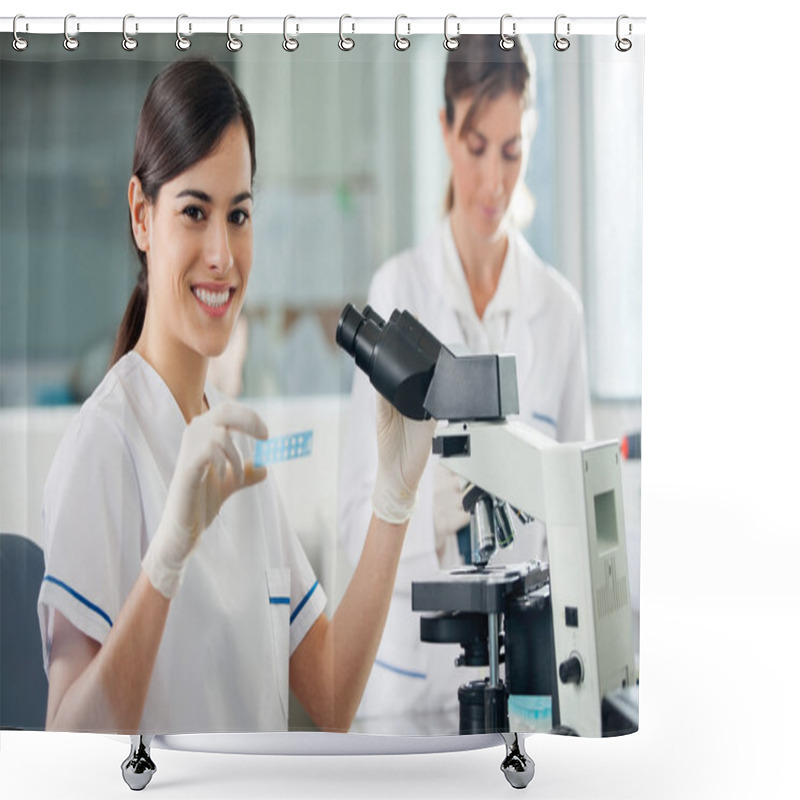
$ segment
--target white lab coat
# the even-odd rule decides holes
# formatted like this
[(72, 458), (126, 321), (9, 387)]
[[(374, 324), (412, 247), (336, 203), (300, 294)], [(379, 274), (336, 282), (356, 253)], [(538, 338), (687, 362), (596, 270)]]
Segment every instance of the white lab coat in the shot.
[[(499, 351), (516, 355), (520, 417), (559, 441), (577, 441), (592, 438), (582, 305), (575, 289), (551, 267), (544, 264), (519, 232), (512, 233), (498, 288), (481, 321), (477, 319), (446, 218), (424, 243), (389, 260), (374, 274), (367, 302), (386, 320), (395, 308), (412, 312), (444, 345), (466, 347), (474, 352)], [(474, 670), (453, 667), (460, 649), (455, 645), (420, 643), (418, 613), (411, 611), (411, 583), (438, 570), (433, 520), (433, 473), (436, 460), (432, 458), (420, 483), (417, 504), (406, 535), (388, 619), (375, 663), (359, 711), (359, 717), (375, 717), (436, 711), (457, 705), (457, 686), (479, 676)], [(354, 379), (349, 417), (348, 445), (341, 467), (340, 506), (340, 533), (343, 545), (354, 564), (360, 555), (371, 510), (371, 495), (377, 466), (374, 412), (375, 396), (366, 376), (357, 369)], [(514, 546), (499, 554), (505, 563), (547, 556), (543, 529), (536, 524), (518, 534)]]
[[(141, 720), (139, 732), (152, 734), (218, 732), (279, 731), (287, 729), (289, 657), (325, 606), (325, 596), (287, 520), (270, 478), (263, 483), (241, 491), (229, 498), (190, 556), (181, 588), (171, 604)], [(38, 601), (46, 671), (56, 609), (85, 634), (103, 644), (140, 571), (141, 561), (159, 524), (186, 423), (172, 394), (155, 370), (134, 351), (117, 362), (71, 423), (53, 462), (44, 491), (43, 509), (45, 576)], [(245, 457), (252, 457), (252, 440), (236, 434), (237, 443)], [(223, 398), (208, 384), (205, 393), (211, 408)]]

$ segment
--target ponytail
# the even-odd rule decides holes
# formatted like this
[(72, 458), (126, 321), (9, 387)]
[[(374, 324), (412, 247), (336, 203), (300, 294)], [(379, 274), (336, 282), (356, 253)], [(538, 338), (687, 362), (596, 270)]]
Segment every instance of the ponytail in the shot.
[(143, 266), (138, 280), (129, 300), (117, 333), (109, 367), (113, 366), (117, 361), (134, 348), (142, 332), (147, 303), (147, 275), (146, 266)]
[(449, 180), (445, 198), (444, 209), (445, 215), (449, 214), (453, 210), (454, 202), (454, 192), (452, 174)]

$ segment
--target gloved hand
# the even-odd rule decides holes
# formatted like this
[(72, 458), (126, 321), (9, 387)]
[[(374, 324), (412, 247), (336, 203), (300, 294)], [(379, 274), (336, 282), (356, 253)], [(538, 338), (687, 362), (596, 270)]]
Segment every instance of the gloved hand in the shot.
[(436, 420), (417, 421), (404, 417), (381, 394), (377, 394), (376, 426), (378, 449), (378, 467), (375, 486), (372, 497), (373, 511), (377, 517), (389, 523), (398, 524), (406, 522), (410, 518), (416, 499), (417, 487), (427, 462), (436, 425)]
[(251, 462), (244, 464), (240, 453), (231, 437), (230, 430), (234, 429), (259, 439), (268, 438), (267, 427), (253, 410), (228, 401), (193, 419), (184, 432), (174, 473), (170, 485), (161, 521), (142, 563), (142, 567), (154, 587), (168, 598), (174, 597), (179, 588), (187, 560), (202, 533), (212, 522), (225, 500), (236, 491), (261, 481), (266, 477), (266, 467), (255, 468)]
[(456, 537), (456, 532), (470, 523), (470, 514), (464, 510), (462, 502), (465, 488), (465, 480), (437, 462), (434, 472), (434, 488), (433, 509), (436, 552), (441, 566), (445, 569), (458, 564), (458, 551)]

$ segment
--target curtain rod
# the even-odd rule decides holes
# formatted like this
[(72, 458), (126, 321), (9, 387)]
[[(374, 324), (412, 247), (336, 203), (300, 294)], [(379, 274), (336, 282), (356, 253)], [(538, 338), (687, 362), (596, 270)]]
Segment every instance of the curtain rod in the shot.
[[(248, 35), (253, 34), (280, 34), (298, 36), (304, 34), (388, 34), (412, 37), (416, 34), (438, 34), (452, 37), (469, 34), (503, 33), (507, 36), (520, 34), (553, 33), (557, 27), (559, 35), (614, 35), (626, 37), (644, 34), (645, 18), (623, 16), (616, 18), (570, 17), (562, 14), (557, 17), (517, 17), (507, 14), (502, 17), (411, 17), (403, 15), (396, 17), (307, 17), (303, 16), (273, 17), (204, 17), (185, 15), (178, 17), (126, 17), (125, 30), (128, 36), (147, 34), (180, 32), (183, 36), (200, 33)], [(30, 34), (67, 34), (74, 37), (88, 33), (123, 33), (123, 17), (89, 17), (70, 14), (66, 17), (40, 17), (20, 15), (16, 17), (0, 17), (0, 32), (11, 33), (15, 31), (20, 36)]]

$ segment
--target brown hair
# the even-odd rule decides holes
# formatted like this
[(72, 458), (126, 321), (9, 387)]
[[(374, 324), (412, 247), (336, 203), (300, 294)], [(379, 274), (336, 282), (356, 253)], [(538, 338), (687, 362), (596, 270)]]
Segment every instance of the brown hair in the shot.
[[(145, 197), (152, 203), (156, 202), (161, 187), (212, 152), (230, 123), (240, 120), (244, 123), (249, 145), (251, 162), (251, 181), (256, 169), (255, 131), (250, 108), (244, 96), (229, 74), (208, 59), (187, 59), (174, 62), (159, 72), (149, 87), (140, 115), (134, 147), (132, 174), (140, 180)], [(148, 269), (146, 253), (138, 248), (131, 227), (131, 238), (139, 260), (137, 281), (118, 329), (111, 360), (111, 366), (136, 345), (142, 330), (148, 297)]]
[[(446, 123), (452, 128), (455, 120), (455, 101), (465, 97), (471, 98), (471, 104), (458, 133), (461, 137), (467, 132), (486, 103), (497, 98), (507, 91), (512, 91), (521, 98), (525, 110), (533, 110), (535, 102), (535, 62), (523, 39), (512, 37), (516, 45), (508, 51), (500, 47), (498, 37), (491, 35), (464, 35), (459, 38), (459, 47), (449, 51), (444, 80), (445, 114)], [(454, 200), (452, 180), (450, 180), (445, 204), (446, 212), (452, 210)]]

